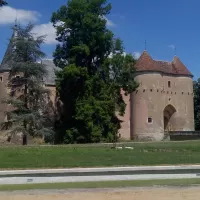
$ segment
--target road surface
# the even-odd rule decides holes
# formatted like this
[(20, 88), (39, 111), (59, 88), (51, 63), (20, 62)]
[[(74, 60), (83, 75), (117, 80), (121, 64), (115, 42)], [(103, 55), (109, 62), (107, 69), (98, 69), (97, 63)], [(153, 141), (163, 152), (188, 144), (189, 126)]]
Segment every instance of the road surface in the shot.
[(28, 184), (39, 183), (78, 182), (106, 181), (129, 180), (142, 180), (165, 179), (172, 179), (195, 178), (200, 178), (200, 165), (183, 165), (179, 166), (144, 166), (126, 167), (92, 168), (84, 168), (62, 169), (50, 169), (28, 170), (18, 170), (0, 171), (0, 184)]

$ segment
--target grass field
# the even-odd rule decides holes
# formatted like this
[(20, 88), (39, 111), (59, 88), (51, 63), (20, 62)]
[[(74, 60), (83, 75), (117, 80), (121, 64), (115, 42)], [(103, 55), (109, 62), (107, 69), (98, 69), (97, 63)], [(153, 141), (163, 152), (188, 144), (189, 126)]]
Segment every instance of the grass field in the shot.
[(67, 183), (58, 183), (38, 184), (34, 184), (14, 185), (0, 185), (0, 191), (14, 191), (21, 190), (48, 189), (78, 189), (85, 188), (89, 189), (96, 188), (112, 188), (133, 187), (142, 187), (163, 186), (187, 186), (200, 185), (200, 179), (176, 179), (172, 180), (150, 180), (122, 181), (115, 181), (97, 182)]
[[(189, 141), (187, 142), (170, 142), (148, 143), (130, 143), (126, 145), (135, 147), (133, 150), (127, 149), (112, 149), (108, 146), (94, 145), (82, 145), (56, 146), (20, 147), (0, 147), (0, 169), (23, 169), (46, 168), (88, 167), (111, 166), (122, 166), (145, 165), (154, 165), (187, 164), (200, 164), (200, 141)], [(119, 144), (118, 144), (118, 146), (124, 146)]]

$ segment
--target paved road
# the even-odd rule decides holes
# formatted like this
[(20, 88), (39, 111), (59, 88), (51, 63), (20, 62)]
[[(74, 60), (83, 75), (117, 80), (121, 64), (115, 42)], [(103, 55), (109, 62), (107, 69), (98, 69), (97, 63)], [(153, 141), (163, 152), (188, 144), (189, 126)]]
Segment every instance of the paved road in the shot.
[(28, 170), (18, 170), (0, 171), (0, 184), (19, 184), (40, 183), (45, 183), (68, 182), (82, 182), (99, 181), (132, 180), (142, 180), (165, 179), (172, 179), (195, 178), (200, 178), (200, 165), (183, 165), (179, 166), (156, 166), (124, 167), (95, 168), (84, 168), (62, 169), (50, 169)]

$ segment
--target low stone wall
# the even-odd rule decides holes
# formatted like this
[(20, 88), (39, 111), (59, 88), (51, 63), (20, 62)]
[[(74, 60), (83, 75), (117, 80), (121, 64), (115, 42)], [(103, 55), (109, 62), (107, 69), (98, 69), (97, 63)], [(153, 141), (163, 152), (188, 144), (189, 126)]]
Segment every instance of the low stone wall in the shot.
[(191, 140), (200, 140), (200, 131), (170, 131), (172, 132), (165, 133), (165, 135), (169, 135), (171, 141), (176, 141)]

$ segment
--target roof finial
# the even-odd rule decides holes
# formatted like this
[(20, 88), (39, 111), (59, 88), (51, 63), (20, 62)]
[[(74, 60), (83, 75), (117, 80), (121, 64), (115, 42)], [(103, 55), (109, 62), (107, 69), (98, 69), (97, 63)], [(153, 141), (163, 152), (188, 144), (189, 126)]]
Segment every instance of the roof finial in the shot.
[(175, 53), (174, 51), (176, 57), (177, 53), (177, 50), (176, 45), (174, 49)]
[(15, 21), (15, 26), (14, 24), (15, 28), (17, 25), (17, 21), (18, 17), (17, 8), (16, 10), (16, 14)]
[(145, 52), (147, 49), (147, 41), (145, 39)]

